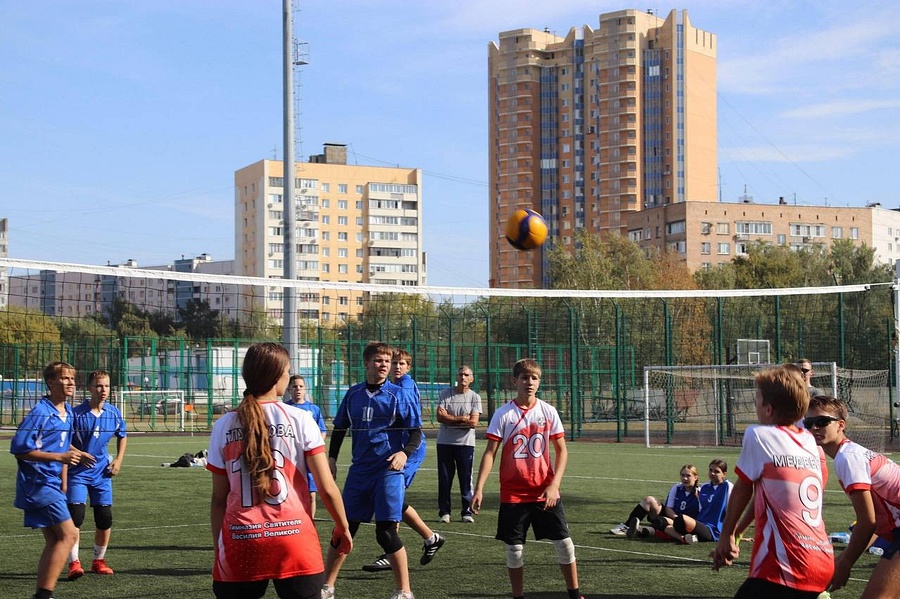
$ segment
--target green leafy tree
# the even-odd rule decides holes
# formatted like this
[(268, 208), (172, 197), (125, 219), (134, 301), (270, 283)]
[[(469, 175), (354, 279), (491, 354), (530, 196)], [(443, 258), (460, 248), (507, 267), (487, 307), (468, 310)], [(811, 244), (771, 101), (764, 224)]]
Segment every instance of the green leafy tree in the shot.
[(0, 311), (0, 343), (7, 344), (58, 344), (61, 338), (60, 331), (53, 318), (38, 310), (9, 306), (6, 310)]
[(212, 309), (206, 300), (190, 299), (185, 307), (178, 309), (179, 319), (184, 325), (185, 331), (189, 338), (196, 340), (221, 337), (219, 311)]

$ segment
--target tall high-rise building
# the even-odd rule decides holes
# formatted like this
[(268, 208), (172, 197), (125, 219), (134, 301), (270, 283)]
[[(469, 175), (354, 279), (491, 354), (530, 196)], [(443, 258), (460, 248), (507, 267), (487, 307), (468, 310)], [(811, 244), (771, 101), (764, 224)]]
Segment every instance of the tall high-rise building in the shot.
[[(573, 27), (563, 39), (547, 30), (521, 29), (500, 33), (499, 44), (489, 44), (490, 183), (490, 286), (520, 288), (548, 286), (547, 251), (552, 246), (574, 247), (576, 231), (627, 233), (627, 214), (647, 208), (689, 201), (717, 201), (716, 35), (693, 27), (686, 12), (671, 11), (665, 20), (649, 12), (625, 10), (600, 15), (598, 28)], [(541, 250), (518, 252), (502, 239), (506, 218), (518, 207), (529, 207), (540, 212), (547, 221), (551, 237)]]
[[(368, 283), (394, 285), (424, 285), (426, 281), (426, 261), (422, 249), (422, 169), (348, 165), (346, 145), (326, 143), (323, 154), (312, 156), (309, 162), (295, 164), (295, 232), (298, 280)], [(283, 161), (263, 160), (235, 172), (235, 274), (255, 277), (284, 278), (283, 201)], [(327, 290), (319, 294), (305, 294), (297, 297), (298, 314), (301, 319), (326, 320), (343, 320), (361, 313), (364, 301), (364, 293)], [(244, 310), (261, 309), (272, 319), (281, 320), (283, 313), (283, 287), (274, 286), (248, 299)]]

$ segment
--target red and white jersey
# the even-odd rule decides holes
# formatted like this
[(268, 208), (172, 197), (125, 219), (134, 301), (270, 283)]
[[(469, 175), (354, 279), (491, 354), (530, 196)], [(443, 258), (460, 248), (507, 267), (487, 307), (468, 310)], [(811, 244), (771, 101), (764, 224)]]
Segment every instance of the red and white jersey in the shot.
[(834, 466), (841, 486), (848, 495), (855, 490), (870, 490), (875, 510), (876, 524), (876, 534), (891, 539), (893, 530), (900, 527), (900, 466), (883, 455), (868, 449), (847, 439), (840, 446), (834, 460)]
[(242, 456), (244, 447), (242, 431), (236, 410), (226, 413), (214, 425), (210, 440), (207, 469), (215, 474), (227, 476), (230, 486), (221, 532), (216, 546), (213, 579), (226, 582), (279, 579), (322, 572), (324, 568), (320, 543), (313, 520), (309, 516), (310, 504), (305, 457), (325, 451), (321, 432), (309, 412), (288, 406), (279, 401), (260, 402), (269, 426), (269, 437), (276, 465), (272, 481), (273, 495), (258, 503), (254, 502), (251, 479)]
[(745, 432), (742, 451), (734, 468), (738, 476), (754, 485), (755, 533), (749, 576), (798, 590), (817, 592), (825, 590), (833, 576), (834, 562), (832, 546), (828, 538), (822, 515), (823, 491), (826, 479), (824, 454), (808, 431), (782, 426), (750, 425)]
[(557, 410), (539, 398), (533, 407), (527, 409), (520, 407), (512, 400), (494, 412), (486, 433), (488, 439), (500, 442), (501, 448), (500, 475), (500, 488), (501, 502), (508, 503), (538, 502), (542, 499), (545, 489), (552, 481), (554, 473), (549, 447), (551, 440), (563, 437), (564, 433)]

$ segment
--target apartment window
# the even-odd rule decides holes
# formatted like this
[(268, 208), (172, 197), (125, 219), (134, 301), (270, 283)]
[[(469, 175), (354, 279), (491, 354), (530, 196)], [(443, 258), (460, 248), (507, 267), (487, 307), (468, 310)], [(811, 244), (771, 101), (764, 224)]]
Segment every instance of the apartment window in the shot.
[(330, 208), (330, 200), (326, 198), (323, 198), (322, 201), (322, 207), (325, 208)]
[(839, 226), (834, 226), (836, 227), (832, 227), (832, 238), (835, 239), (839, 239), (843, 238), (843, 228)]
[(341, 241), (348, 241), (348, 234), (345, 232), (338, 232), (338, 240)]
[(347, 264), (339, 264), (338, 267), (338, 271), (340, 274), (344, 274), (348, 273), (348, 268)]
[(786, 242), (786, 235), (784, 234), (778, 234), (776, 238), (777, 239), (776, 243), (779, 245), (784, 245)]
[(340, 184), (339, 182), (338, 187), (338, 193), (342, 193), (346, 195), (348, 188), (347, 184)]
[(668, 223), (666, 226), (666, 235), (673, 234), (684, 233), (686, 229), (685, 220)]
[(343, 258), (348, 257), (348, 249), (346, 248), (339, 248), (338, 251), (338, 257), (339, 257)]
[(348, 218), (345, 216), (338, 216), (338, 225), (347, 225), (348, 223)]
[(330, 183), (324, 182), (321, 184), (321, 188), (322, 192), (326, 192), (324, 193), (330, 192)]
[(357, 194), (361, 194), (364, 193), (364, 186), (362, 185), (356, 185), (355, 189)]
[(727, 222), (716, 222), (716, 233), (721, 235), (722, 234), (726, 235), (730, 233), (730, 224)]
[(360, 210), (360, 212), (363, 208), (363, 200), (362, 202), (361, 200), (356, 202), (356, 210)]
[(329, 273), (330, 271), (330, 264), (326, 263), (323, 263), (322, 266), (322, 272), (325, 273)]
[(712, 254), (711, 253), (711, 243), (709, 242), (702, 242), (701, 245), (701, 254), (706, 255)]
[(854, 227), (850, 227), (850, 239), (857, 240), (859, 237), (859, 232), (858, 228)]
[(338, 209), (345, 210), (348, 208), (348, 202), (345, 200), (338, 200)]
[(767, 235), (772, 235), (772, 226), (770, 222), (760, 221), (744, 221), (735, 223), (735, 234), (742, 234)]
[(330, 216), (326, 215), (322, 215), (321, 217), (322, 221), (321, 219), (322, 224), (330, 224)]
[(720, 255), (730, 255), (730, 243), (724, 242), (726, 243), (717, 243), (717, 253)]

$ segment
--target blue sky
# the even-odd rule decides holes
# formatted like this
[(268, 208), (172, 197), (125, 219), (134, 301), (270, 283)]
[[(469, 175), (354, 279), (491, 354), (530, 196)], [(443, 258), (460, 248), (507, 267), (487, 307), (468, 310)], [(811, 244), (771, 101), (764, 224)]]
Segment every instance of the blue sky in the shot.
[[(135, 259), (144, 267), (206, 252), (218, 260), (234, 257), (232, 172), (264, 158), (281, 157), (281, 0), (50, 0), (40, 3), (0, 0), (0, 215), (10, 219), (9, 254), (12, 258), (103, 264)], [(350, 163), (419, 167), (424, 170), (424, 225), (430, 284), (454, 286), (488, 285), (487, 45), (507, 29), (548, 27), (562, 36), (573, 26), (597, 26), (599, 13), (650, 6), (601, 1), (457, 0), (453, 2), (410, 0), (303, 0), (295, 19), (295, 36), (310, 43), (310, 63), (302, 72), (302, 156), (320, 152), (323, 142), (348, 143)], [(899, 206), (894, 176), (900, 141), (900, 37), (896, 33), (896, 11), (886, 2), (704, 0), (652, 6), (661, 15), (686, 8), (694, 25), (718, 35), (719, 151), (722, 199), (733, 202), (746, 191), (759, 203), (775, 203), (780, 195), (804, 204)]]

